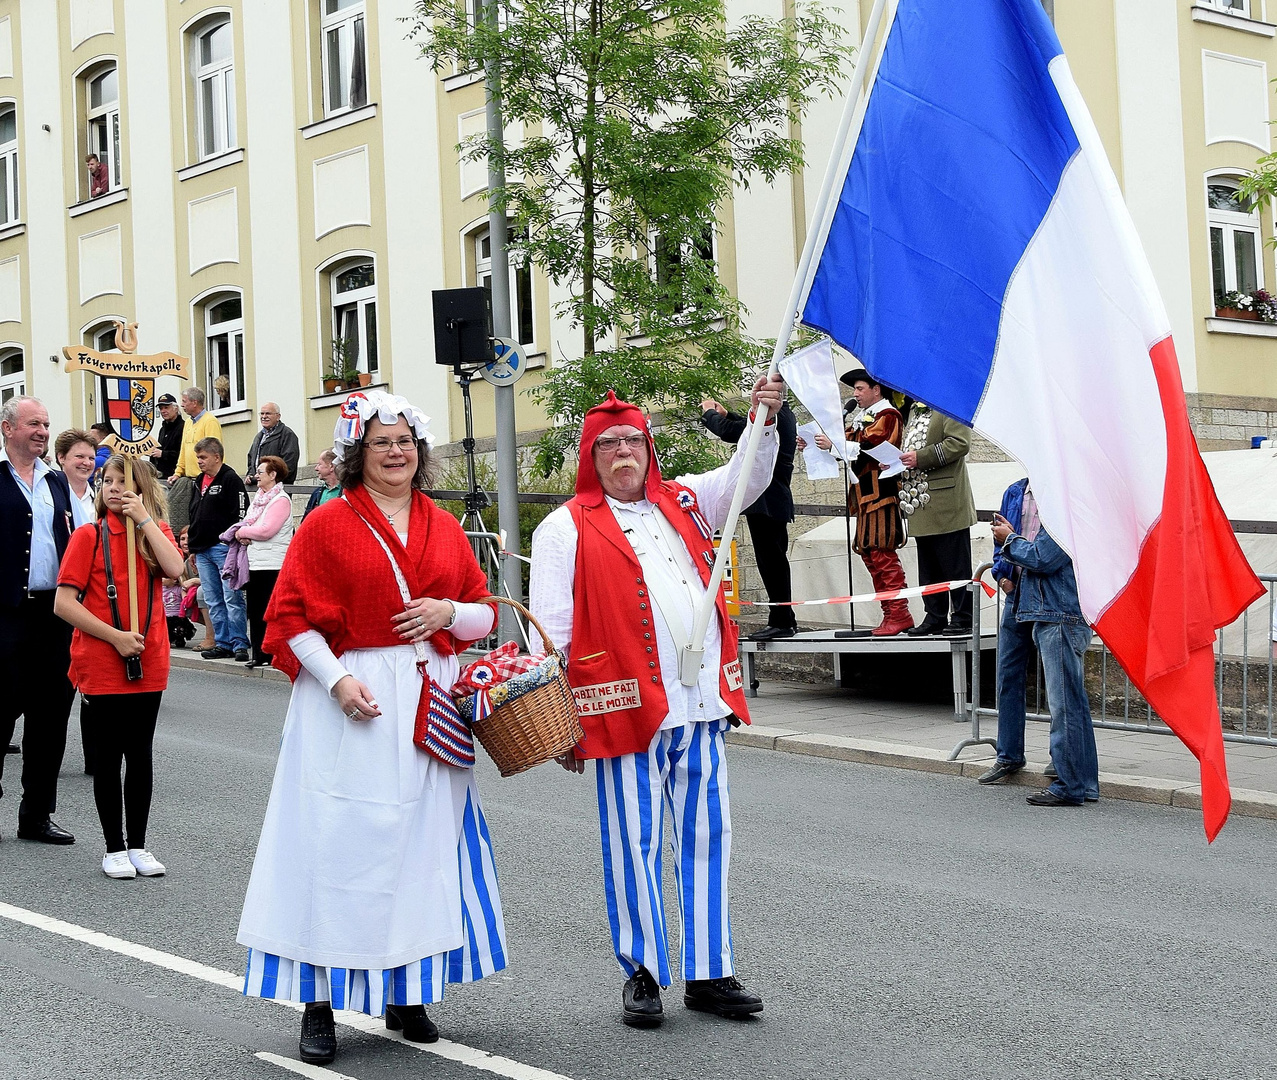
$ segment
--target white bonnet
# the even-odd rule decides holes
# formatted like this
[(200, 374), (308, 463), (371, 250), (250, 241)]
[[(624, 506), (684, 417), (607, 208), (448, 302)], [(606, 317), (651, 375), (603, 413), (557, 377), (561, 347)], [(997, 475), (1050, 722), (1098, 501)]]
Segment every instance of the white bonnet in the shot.
[(430, 417), (402, 397), (378, 390), (352, 392), (340, 408), (340, 415), (334, 430), (333, 449), (336, 460), (343, 460), (347, 449), (362, 439), (367, 422), (375, 417), (387, 425), (395, 424), (400, 416), (406, 418), (417, 440), (425, 440), (428, 449), (434, 445), (434, 436), (429, 432)]

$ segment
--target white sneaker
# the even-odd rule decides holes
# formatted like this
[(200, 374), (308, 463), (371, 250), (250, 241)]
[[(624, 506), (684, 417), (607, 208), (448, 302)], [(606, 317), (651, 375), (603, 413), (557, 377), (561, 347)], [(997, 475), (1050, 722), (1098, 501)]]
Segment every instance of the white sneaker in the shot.
[(130, 848), (127, 852), (127, 858), (138, 875), (146, 877), (165, 875), (166, 867), (161, 863), (146, 849)]
[(102, 870), (106, 876), (119, 879), (131, 879), (136, 877), (137, 872), (127, 852), (123, 851), (105, 853), (102, 863)]

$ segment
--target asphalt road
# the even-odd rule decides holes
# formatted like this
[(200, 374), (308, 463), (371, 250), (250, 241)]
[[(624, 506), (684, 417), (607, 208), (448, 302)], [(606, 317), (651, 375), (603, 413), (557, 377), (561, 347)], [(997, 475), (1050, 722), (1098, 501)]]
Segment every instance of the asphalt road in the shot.
[[(733, 1023), (685, 1011), (677, 989), (666, 994), (667, 1024), (657, 1032), (628, 1030), (619, 1021), (620, 976), (611, 954), (603, 904), (592, 780), (548, 766), (503, 782), (485, 762), (482, 780), (502, 881), (512, 960), (509, 971), (474, 986), (455, 987), (430, 1011), (446, 1039), (572, 1078), (1035, 1077), (1261, 1077), (1277, 1072), (1277, 1027), (1273, 1017), (1277, 823), (1235, 819), (1208, 849), (1196, 812), (1113, 801), (1067, 811), (1029, 808), (1022, 789), (981, 789), (969, 780), (733, 747), (733, 926), (741, 979), (764, 996), (767, 1010), (755, 1022)], [(102, 844), (75, 734), (66, 759), (57, 819), (80, 838), (70, 849), (47, 848), (13, 839), (16, 797), (0, 804), (0, 901), (239, 975), (245, 954), (233, 938), (272, 774), (288, 687), (259, 680), (175, 670), (157, 738), (157, 787), (149, 845), (170, 870), (162, 880), (113, 881), (99, 873)], [(255, 1054), (296, 1058), (297, 1014), (283, 1007), (11, 919), (0, 910), (0, 1078), (202, 1077), (284, 1078), (292, 1074)], [(363, 1031), (338, 1028), (342, 1052), (332, 1068), (358, 1080), (407, 1075), (482, 1080), (484, 1073)], [(16, 759), (10, 757), (5, 778), (16, 788)]]

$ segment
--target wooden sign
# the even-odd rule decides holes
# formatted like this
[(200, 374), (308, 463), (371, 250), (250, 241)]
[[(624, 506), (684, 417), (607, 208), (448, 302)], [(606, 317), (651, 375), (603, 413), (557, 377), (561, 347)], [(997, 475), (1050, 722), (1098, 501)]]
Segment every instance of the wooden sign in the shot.
[(153, 437), (157, 416), (155, 379), (168, 374), (185, 380), (189, 378), (190, 359), (168, 352), (141, 356), (134, 354), (137, 346), (136, 322), (126, 325), (116, 320), (116, 352), (99, 352), (83, 346), (68, 346), (63, 349), (67, 372), (82, 370), (96, 375), (101, 396), (112, 431), (105, 441), (113, 451), (129, 457), (148, 457), (158, 446)]
[[(66, 372), (82, 370), (96, 375), (112, 432), (104, 441), (111, 450), (124, 456), (124, 481), (127, 490), (136, 491), (133, 476), (132, 459), (147, 457), (158, 445), (153, 437), (157, 412), (155, 379), (165, 374), (188, 380), (190, 360), (170, 352), (141, 356), (135, 355), (137, 343), (136, 322), (127, 325), (116, 319), (116, 344), (119, 351), (102, 353), (82, 346), (65, 346)], [(136, 527), (129, 518), (126, 523), (128, 574), (129, 625), (132, 633), (139, 633), (139, 609), (136, 567)]]

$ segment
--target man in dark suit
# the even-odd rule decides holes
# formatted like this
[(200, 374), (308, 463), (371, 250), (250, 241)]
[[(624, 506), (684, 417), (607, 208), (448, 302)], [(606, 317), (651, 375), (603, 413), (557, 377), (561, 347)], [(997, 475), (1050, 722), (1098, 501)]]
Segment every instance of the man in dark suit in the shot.
[(24, 716), (22, 797), (18, 812), (18, 837), (51, 844), (72, 844), (75, 837), (52, 820), (74, 691), (68, 677), (72, 628), (52, 613), (60, 561), (74, 527), (84, 523), (79, 501), (72, 497), (66, 475), (53, 471), (41, 460), (49, 445), (49, 414), (36, 398), (14, 397), (0, 407), (0, 431), (5, 445), (0, 457), (0, 683), (6, 690), (0, 697), (0, 743), (9, 744), (19, 715)]
[(259, 410), (260, 429), (254, 438), (248, 454), (245, 480), (249, 486), (255, 486), (257, 469), (261, 458), (270, 455), (280, 457), (288, 467), (288, 475), (277, 479), (282, 483), (294, 483), (300, 456), (299, 442), (295, 432), (282, 422), (278, 405), (273, 402), (264, 402)]
[[(777, 415), (778, 454), (771, 483), (760, 497), (743, 511), (755, 551), (757, 566), (770, 602), (768, 626), (748, 636), (752, 640), (769, 640), (793, 636), (798, 628), (793, 607), (777, 606), (792, 600), (791, 575), (788, 559), (788, 524), (794, 520), (794, 505), (790, 486), (796, 450), (797, 432), (796, 418), (786, 400)], [(746, 427), (746, 417), (729, 411), (712, 398), (702, 402), (704, 426), (723, 441), (734, 444), (738, 442)]]

